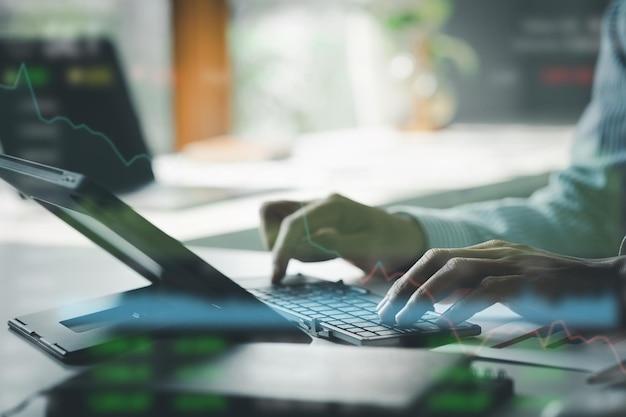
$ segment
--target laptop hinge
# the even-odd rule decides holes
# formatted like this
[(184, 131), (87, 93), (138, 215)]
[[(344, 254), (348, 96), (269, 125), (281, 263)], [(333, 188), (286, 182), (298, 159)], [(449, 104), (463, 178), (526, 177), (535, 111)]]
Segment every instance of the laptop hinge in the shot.
[(50, 349), (54, 351), (58, 354), (62, 356), (65, 356), (68, 352), (63, 349), (58, 344), (49, 342), (43, 338), (39, 338), (39, 343)]
[(17, 319), (9, 319), (8, 322), (9, 327), (10, 327), (23, 333), (27, 335), (30, 335), (34, 333), (34, 332), (29, 329), (26, 325), (26, 324), (22, 322)]
[(311, 336), (316, 337), (321, 337), (326, 338), (330, 337), (330, 331), (323, 328), (317, 318), (313, 318), (308, 322), (302, 319), (299, 320), (300, 326), (304, 328)]

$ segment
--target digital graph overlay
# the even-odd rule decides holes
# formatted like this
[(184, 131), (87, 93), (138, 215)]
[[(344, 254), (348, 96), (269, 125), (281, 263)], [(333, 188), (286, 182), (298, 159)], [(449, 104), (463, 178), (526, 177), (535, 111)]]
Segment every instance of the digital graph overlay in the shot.
[(13, 91), (18, 88), (22, 79), (25, 81), (28, 91), (31, 96), (38, 120), (45, 124), (64, 123), (75, 130), (83, 130), (105, 141), (111, 148), (119, 160), (127, 167), (128, 167), (137, 161), (142, 159), (150, 161), (152, 160), (151, 156), (145, 153), (136, 155), (131, 158), (125, 158), (121, 153), (111, 138), (102, 132), (94, 130), (86, 124), (78, 124), (66, 117), (60, 116), (56, 116), (51, 118), (47, 118), (43, 116), (35, 93), (33, 85), (28, 72), (26, 64), (22, 63), (19, 68), (13, 84), (9, 85), (0, 84), (0, 90), (6, 90)]
[[(64, 123), (76, 130), (83, 130), (105, 141), (124, 165), (128, 167), (137, 161), (143, 159), (151, 161), (151, 156), (145, 153), (136, 155), (131, 158), (125, 158), (118, 149), (112, 139), (104, 133), (93, 129), (84, 123), (78, 124), (63, 116), (56, 116), (49, 118), (43, 116), (25, 63), (21, 63), (12, 85), (0, 84), (0, 90), (11, 91), (17, 90), (23, 78), (33, 102), (38, 120), (45, 124)], [(573, 341), (579, 341), (586, 344), (597, 342), (604, 342), (612, 352), (621, 372), (626, 374), (626, 365), (623, 364), (618, 352), (610, 338), (605, 335), (598, 335), (587, 338), (572, 332), (562, 320), (552, 322), (544, 336), (542, 338), (543, 328), (529, 333), (534, 334), (542, 348), (547, 349), (551, 338), (556, 329), (564, 331), (568, 340)], [(485, 347), (489, 340), (492, 332), (487, 332), (480, 345), (465, 346), (461, 337), (452, 327), (453, 336), (466, 354), (475, 354), (481, 349)], [(389, 275), (380, 260), (363, 279), (364, 283), (373, 277), (380, 271), (386, 281), (392, 281), (403, 275), (400, 271)], [(314, 248), (337, 257), (342, 257), (338, 251), (326, 248), (315, 242), (312, 238), (307, 219), (305, 214), (304, 223), (307, 241)], [(518, 331), (513, 328), (509, 332), (514, 335)]]
[[(319, 244), (312, 239), (310, 228), (306, 214), (303, 217), (303, 221), (307, 242), (309, 244), (313, 247), (320, 251), (325, 253), (339, 258), (343, 258), (340, 252), (335, 250), (329, 249)], [(366, 282), (373, 278), (378, 270), (380, 270), (387, 281), (392, 281), (400, 277), (405, 273), (401, 272), (397, 272), (392, 274), (387, 274), (386, 270), (382, 261), (378, 261), (372, 269), (370, 273), (366, 274), (362, 279), (362, 283)], [(301, 207), (304, 207), (304, 204), (301, 204)]]
[[(525, 329), (521, 327), (513, 327), (505, 331), (506, 334), (514, 335), (519, 334), (520, 330), (526, 331), (524, 336), (532, 337), (536, 337), (539, 347), (546, 350), (550, 344), (551, 339), (553, 335), (562, 331), (565, 333), (565, 338), (570, 342), (580, 342), (588, 345), (593, 343), (600, 342), (606, 344), (611, 351), (621, 372), (626, 375), (626, 361), (623, 361), (613, 342), (608, 336), (601, 334), (590, 337), (583, 336), (572, 331), (563, 320), (555, 320), (551, 324), (529, 332)], [(441, 318), (447, 321), (453, 337), (461, 348), (464, 355), (477, 355), (483, 348), (489, 348), (487, 344), (496, 330), (501, 334), (501, 329), (494, 329), (485, 333), (481, 341), (478, 345), (468, 345), (463, 342), (463, 339), (454, 328), (454, 323), (442, 316)], [(392, 281), (403, 275), (402, 271), (390, 274), (385, 269), (382, 261), (378, 261), (376, 265), (360, 280), (364, 283), (381, 274), (386, 281)], [(303, 219), (307, 242), (313, 247), (325, 253), (339, 257), (342, 257), (339, 251), (326, 248), (314, 241), (312, 237), (308, 222), (306, 212)], [(433, 297), (427, 293), (426, 295), (433, 300)]]
[[(523, 338), (536, 337), (539, 347), (545, 350), (549, 345), (554, 334), (563, 331), (566, 339), (570, 342), (580, 342), (586, 344), (592, 344), (597, 342), (604, 343), (611, 351), (621, 372), (626, 375), (626, 361), (623, 361), (612, 340), (608, 336), (601, 334), (590, 337), (585, 337), (572, 331), (563, 320), (555, 320), (549, 325), (533, 330), (529, 332), (521, 326), (517, 327), (513, 326), (504, 332), (506, 334), (515, 335), (519, 335), (520, 330), (525, 331)], [(442, 316), (441, 318), (447, 321), (453, 336), (456, 341), (461, 348), (463, 354), (468, 355), (477, 355), (483, 348), (489, 348), (487, 344), (495, 333), (502, 333), (502, 329), (494, 329), (486, 333), (478, 345), (468, 345), (463, 342), (463, 339), (454, 328), (454, 323)], [(382, 266), (380, 261), (363, 279), (369, 279), (375, 275), (379, 269), (387, 281), (392, 281), (403, 274), (397, 273), (389, 275)], [(426, 294), (432, 299), (432, 295)]]

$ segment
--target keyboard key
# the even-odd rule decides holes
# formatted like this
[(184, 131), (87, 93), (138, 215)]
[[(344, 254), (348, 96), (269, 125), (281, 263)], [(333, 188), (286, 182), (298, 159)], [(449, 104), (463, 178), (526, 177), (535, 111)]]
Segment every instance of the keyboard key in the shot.
[(355, 334), (358, 332), (360, 332), (364, 330), (358, 327), (350, 327), (345, 329), (343, 329), (347, 332), (349, 332)]
[(365, 313), (367, 314), (362, 314), (358, 316), (362, 318), (364, 319), (376, 322), (380, 322), (380, 318), (377, 314), (369, 313)]
[(432, 323), (426, 322), (419, 322), (414, 325), (414, 326), (423, 331), (439, 331), (440, 327)]
[(315, 316), (319, 313), (317, 311), (311, 310), (306, 309), (302, 311), (299, 313), (309, 316)]
[(336, 310), (342, 311), (346, 313), (349, 313), (353, 311), (364, 311), (356, 307), (340, 307)]
[(375, 325), (375, 324), (368, 321), (355, 321), (357, 322), (353, 322), (352, 324), (359, 327), (364, 328), (367, 326), (371, 326)]
[(396, 329), (386, 329), (388, 330), (384, 330), (376, 331), (377, 334), (382, 336), (391, 335), (395, 335), (402, 334), (402, 332), (400, 332)]
[(338, 309), (341, 308), (350, 307), (350, 305), (346, 303), (340, 302), (334, 302), (330, 303), (325, 304), (330, 307)]
[(428, 311), (422, 315), (421, 320), (432, 321), (434, 321), (438, 319), (439, 317), (439, 315), (433, 312)]
[(353, 318), (355, 316), (352, 316), (348, 314), (339, 314), (337, 315), (333, 315), (332, 317), (338, 320), (341, 320)]
[(313, 302), (305, 302), (299, 305), (303, 306), (302, 307), (315, 309), (323, 306), (321, 303)]
[(324, 305), (320, 306), (322, 307), (317, 307), (316, 306), (315, 311), (334, 311), (334, 309), (330, 307), (328, 307)]
[(363, 329), (368, 331), (375, 332), (390, 330), (386, 327), (380, 326), (373, 325), (375, 326), (363, 326)]
[(367, 325), (368, 324), (372, 324), (368, 322), (363, 320), (361, 317), (351, 317), (343, 320), (348, 323), (362, 323)]
[(356, 331), (363, 331), (363, 330), (357, 327), (355, 327), (351, 324), (347, 323), (340, 323), (342, 324), (337, 324), (336, 327), (337, 327), (344, 330), (351, 329), (356, 329)]
[[(381, 322), (376, 310), (376, 302), (363, 297), (362, 293), (346, 288), (334, 283), (316, 283), (293, 286), (278, 286), (251, 292), (264, 302), (284, 310), (292, 312), (306, 321), (316, 318), (322, 323), (335, 327), (339, 331), (349, 334), (358, 334), (365, 338), (379, 336), (389, 336), (416, 333), (432, 333), (442, 331), (434, 323), (440, 316), (434, 312), (427, 312), (412, 328), (399, 328)], [(465, 330), (471, 328), (471, 324), (465, 323), (458, 324), (456, 329)]]

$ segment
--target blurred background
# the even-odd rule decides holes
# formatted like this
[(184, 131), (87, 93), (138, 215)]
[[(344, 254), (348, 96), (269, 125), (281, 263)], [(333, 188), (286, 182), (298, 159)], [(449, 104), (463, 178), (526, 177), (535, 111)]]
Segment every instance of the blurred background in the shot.
[[(574, 126), (590, 97), (602, 16), (607, 0), (0, 0), (0, 149), (5, 153), (86, 173), (119, 194), (158, 182), (186, 186), (252, 188), (254, 193), (227, 199), (223, 193), (201, 206), (194, 197), (179, 204), (132, 205), (144, 217), (185, 244), (214, 248), (264, 250), (259, 234), (259, 206), (270, 199), (311, 200), (335, 191), (368, 205), (410, 204), (438, 208), (502, 197), (525, 197), (548, 182), (549, 174), (566, 166)], [(5, 183), (0, 181), (0, 315), (6, 320), (18, 315), (145, 285), (145, 281), (30, 201), (24, 201)], [(13, 406), (37, 386), (44, 387), (59, 375), (57, 367), (43, 356), (31, 357), (18, 338), (0, 335), (0, 410)], [(252, 265), (218, 250), (209, 259), (231, 277), (254, 270), (255, 277), (270, 275), (270, 254), (260, 252)], [(338, 278), (335, 263), (314, 274)], [(361, 276), (347, 263), (343, 277)]]
[[(44, 60), (67, 59), (53, 50), (62, 51), (64, 41), (91, 39), (110, 42), (131, 102), (150, 153), (159, 154), (182, 149), (187, 144), (212, 137), (288, 148), (300, 134), (356, 127), (385, 125), (412, 130), (442, 129), (453, 123), (497, 123), (574, 124), (588, 101), (598, 43), (601, 16), (608, 0), (401, 0), (397, 1), (365, 0), (67, 0), (0, 0), (0, 35), (4, 46), (24, 53), (1, 53), (0, 72), (1, 94), (8, 95), (16, 80), (20, 64), (33, 65), (31, 78), (40, 77), (34, 88), (44, 118), (67, 117), (77, 124), (71, 106), (52, 105), (53, 97), (71, 92), (72, 85), (54, 89), (45, 83), (59, 85), (62, 75), (46, 76)], [(79, 67), (118, 65), (108, 53), (90, 51), (97, 56), (90, 62), (74, 57), (64, 70), (69, 73)], [(5, 42), (25, 39), (45, 41), (53, 51), (26, 53), (27, 46)], [(97, 88), (118, 89), (111, 80)]]

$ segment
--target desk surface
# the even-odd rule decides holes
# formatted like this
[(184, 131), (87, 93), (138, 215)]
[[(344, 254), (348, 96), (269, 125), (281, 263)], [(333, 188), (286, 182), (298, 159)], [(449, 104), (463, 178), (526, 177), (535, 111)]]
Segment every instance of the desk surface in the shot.
[[(2, 247), (2, 253), (8, 255), (2, 258), (4, 289), (0, 298), (0, 321), (4, 322), (18, 314), (32, 312), (106, 294), (130, 289), (145, 285), (146, 281), (108, 255), (95, 248), (69, 247), (22, 247), (11, 245)], [(19, 337), (6, 330), (0, 333), (0, 410), (7, 409), (33, 392), (50, 386), (75, 373), (79, 368), (63, 365), (55, 361)], [(520, 365), (481, 361), (475, 363), (475, 369), (489, 369), (494, 373), (503, 369), (516, 380), (516, 399), (513, 407), (502, 416), (535, 416), (546, 403), (584, 385), (586, 373), (575, 371), (542, 368)], [(196, 252), (227, 274), (241, 282), (268, 276), (270, 271), (269, 254), (256, 252), (195, 248)], [(321, 277), (334, 278), (338, 272), (347, 278), (356, 278), (360, 275), (354, 268), (341, 262), (316, 265), (293, 265), (294, 270), (303, 270)], [(45, 405), (45, 401), (37, 401), (18, 416), (42, 416)], [(330, 343), (317, 339), (312, 345)]]
[[(381, 128), (347, 130), (302, 136), (295, 143), (290, 157), (282, 160), (249, 162), (207, 162), (176, 155), (163, 155), (155, 158), (155, 174), (159, 182), (168, 184), (249, 187), (267, 190), (281, 188), (285, 191), (270, 191), (245, 197), (177, 211), (139, 210), (141, 214), (176, 238), (185, 241), (257, 227), (259, 219), (258, 210), (262, 202), (273, 199), (303, 199), (320, 198), (336, 191), (365, 204), (382, 205), (408, 200), (443, 192), (478, 187), (551, 172), (567, 166), (573, 130), (572, 126), (558, 127), (506, 126), (457, 126), (438, 132), (410, 133)], [(23, 243), (84, 245), (85, 241), (37, 207), (26, 206), (5, 183), (0, 183), (0, 240)], [(511, 186), (498, 189), (493, 197), (510, 195)]]
[[(156, 166), (160, 180), (174, 183), (218, 185), (286, 186), (291, 191), (259, 195), (176, 212), (141, 212), (145, 216), (174, 237), (185, 240), (256, 227), (258, 223), (258, 206), (267, 199), (320, 197), (332, 192), (340, 192), (365, 203), (380, 205), (448, 190), (475, 187), (527, 175), (535, 175), (559, 169), (566, 165), (571, 128), (491, 127), (460, 127), (441, 132), (404, 134), (387, 130), (350, 131), (305, 137), (288, 160), (267, 162), (205, 164), (169, 156), (158, 158)], [(4, 185), (0, 185), (0, 196), (4, 203), (0, 209), (0, 280), (3, 290), (0, 294), (0, 322), (21, 314), (142, 286), (147, 283), (107, 254), (95, 248), (83, 237), (36, 206), (22, 201)], [(4, 410), (34, 391), (54, 383), (76, 371), (52, 360), (16, 336), (6, 331), (0, 333), (0, 408)], [(556, 398), (583, 384), (585, 373), (581, 372), (498, 364), (517, 378), (519, 398)], [(203, 256), (229, 275), (240, 280), (269, 275), (270, 263), (266, 254), (212, 249), (203, 251)], [(359, 272), (345, 264), (316, 265), (313, 274), (335, 278), (336, 274), (355, 279), (359, 276)], [(510, 411), (510, 416), (536, 415), (543, 404), (530, 401)], [(560, 382), (548, 384), (551, 392), (546, 394), (545, 387), (534, 383), (538, 376)], [(20, 415), (41, 415), (42, 409), (35, 404)], [(480, 366), (491, 366), (488, 361)]]

